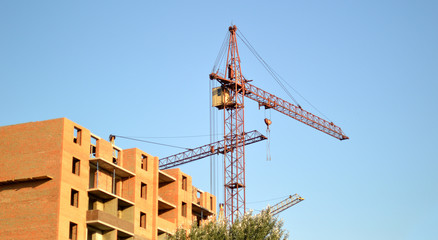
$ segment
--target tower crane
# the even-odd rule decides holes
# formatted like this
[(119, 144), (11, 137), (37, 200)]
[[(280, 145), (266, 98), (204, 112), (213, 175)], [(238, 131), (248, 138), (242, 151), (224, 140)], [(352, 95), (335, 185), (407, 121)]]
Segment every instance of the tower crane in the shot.
[(245, 173), (245, 122), (244, 115), (245, 97), (255, 101), (266, 109), (271, 108), (290, 117), (340, 140), (344, 140), (348, 139), (341, 129), (333, 123), (323, 119), (301, 108), (261, 89), (249, 83), (251, 80), (246, 80), (242, 73), (241, 64), (237, 42), (237, 26), (229, 26), (229, 33), (227, 55), (225, 65), (221, 73), (219, 67), (209, 75), (210, 79), (218, 81), (221, 87), (213, 89), (213, 105), (223, 111), (224, 123), (224, 142), (232, 142), (235, 146), (224, 150), (224, 186), (225, 218), (232, 223), (238, 216), (242, 216), (246, 210)]

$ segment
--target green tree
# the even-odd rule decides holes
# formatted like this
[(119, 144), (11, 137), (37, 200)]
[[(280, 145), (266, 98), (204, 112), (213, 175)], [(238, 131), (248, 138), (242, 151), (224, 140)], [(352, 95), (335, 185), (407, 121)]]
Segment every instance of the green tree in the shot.
[(182, 229), (178, 229), (174, 235), (167, 238), (170, 240), (236, 240), (280, 240), (287, 239), (288, 235), (287, 231), (283, 229), (283, 221), (278, 219), (277, 217), (272, 216), (269, 209), (267, 209), (258, 214), (253, 215), (252, 212), (247, 213), (243, 216), (239, 218), (232, 224), (228, 224), (223, 221), (212, 221), (199, 227), (193, 224), (189, 231)]

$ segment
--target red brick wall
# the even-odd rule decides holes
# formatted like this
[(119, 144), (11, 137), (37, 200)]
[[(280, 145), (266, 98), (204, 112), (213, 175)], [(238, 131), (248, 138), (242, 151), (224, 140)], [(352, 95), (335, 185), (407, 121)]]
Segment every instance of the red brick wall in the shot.
[(6, 185), (0, 185), (0, 239), (4, 240), (7, 239), (15, 240), (24, 239), (57, 239), (58, 229), (59, 190), (60, 186), (60, 163), (62, 151), (63, 118), (41, 122), (37, 122), (0, 127), (0, 181), (48, 175), (54, 178), (51, 180), (42, 180)]

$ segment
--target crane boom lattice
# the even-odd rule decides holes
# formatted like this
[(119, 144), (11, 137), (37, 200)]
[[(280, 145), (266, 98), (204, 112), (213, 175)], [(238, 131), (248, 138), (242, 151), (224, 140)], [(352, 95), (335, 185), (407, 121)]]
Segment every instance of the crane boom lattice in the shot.
[(288, 198), (282, 201), (271, 207), (271, 213), (272, 215), (276, 215), (285, 210), (295, 205), (304, 200), (305, 199), (301, 197), (297, 194), (295, 194), (288, 197)]
[[(266, 108), (271, 108), (275, 110), (299, 121), (305, 124), (323, 132), (327, 134), (340, 140), (344, 140), (349, 139), (343, 132), (340, 127), (337, 126), (331, 122), (325, 120), (301, 108), (261, 89), (246, 82), (242, 84), (245, 86), (239, 86), (245, 88), (246, 92), (245, 96), (259, 103), (259, 106), (263, 106)], [(210, 79), (215, 79), (217, 80), (226, 86), (230, 83), (230, 80), (222, 77), (215, 73), (210, 74)], [(227, 89), (230, 91), (233, 91), (232, 87)]]
[[(226, 141), (222, 140), (216, 142), (192, 149), (160, 159), (159, 162), (159, 168), (162, 170), (177, 167), (177, 166), (191, 162), (220, 153), (222, 154), (226, 151), (230, 151), (234, 148), (236, 143), (231, 140)], [(244, 144), (249, 145), (261, 141), (268, 139), (259, 132), (255, 130), (245, 133), (244, 142), (239, 142), (240, 145)]]

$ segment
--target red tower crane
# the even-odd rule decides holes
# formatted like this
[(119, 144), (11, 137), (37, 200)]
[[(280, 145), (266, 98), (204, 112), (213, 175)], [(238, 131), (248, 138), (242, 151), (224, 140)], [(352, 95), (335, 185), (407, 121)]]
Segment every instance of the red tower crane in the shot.
[(232, 142), (235, 146), (224, 151), (224, 186), (225, 218), (232, 223), (239, 216), (243, 215), (246, 209), (245, 176), (245, 146), (244, 101), (246, 97), (255, 101), (266, 108), (271, 108), (340, 140), (349, 139), (342, 131), (340, 127), (313, 114), (304, 110), (299, 106), (295, 105), (250, 84), (244, 77), (242, 73), (241, 64), (237, 42), (237, 26), (229, 26), (229, 33), (226, 65), (222, 73), (219, 69), (209, 75), (211, 80), (216, 80), (221, 84), (220, 88), (215, 88), (213, 91), (214, 97), (219, 99), (213, 99), (214, 106), (223, 110), (224, 122), (224, 142)]

